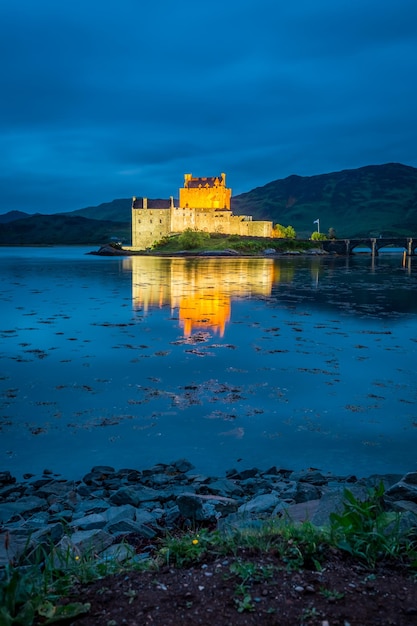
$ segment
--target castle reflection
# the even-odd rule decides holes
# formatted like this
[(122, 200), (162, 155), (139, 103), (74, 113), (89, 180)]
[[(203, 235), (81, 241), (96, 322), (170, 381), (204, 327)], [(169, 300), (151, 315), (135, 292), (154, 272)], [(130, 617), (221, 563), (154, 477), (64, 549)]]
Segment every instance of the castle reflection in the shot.
[(270, 296), (273, 284), (281, 279), (279, 266), (270, 259), (232, 258), (201, 258), (197, 259), (149, 257), (133, 256), (123, 260), (123, 269), (132, 273), (132, 300), (134, 309), (146, 311), (151, 308), (169, 305), (172, 309), (177, 309), (180, 323), (186, 337), (199, 330), (208, 330), (223, 337), (226, 325), (231, 319), (231, 300), (253, 296)]

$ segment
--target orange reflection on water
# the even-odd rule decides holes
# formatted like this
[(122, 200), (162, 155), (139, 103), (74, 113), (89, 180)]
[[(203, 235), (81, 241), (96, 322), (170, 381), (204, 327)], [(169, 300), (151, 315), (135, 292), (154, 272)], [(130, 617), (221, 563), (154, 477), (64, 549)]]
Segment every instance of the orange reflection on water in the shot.
[(168, 304), (172, 310), (177, 309), (180, 323), (186, 337), (190, 336), (195, 330), (209, 330), (223, 337), (226, 325), (231, 319), (231, 299), (253, 296), (270, 296), (274, 278), (274, 262), (269, 259), (215, 258), (170, 258), (133, 256), (123, 260), (123, 269), (132, 272), (132, 300), (134, 310), (141, 309), (145, 312), (152, 307), (159, 308)]

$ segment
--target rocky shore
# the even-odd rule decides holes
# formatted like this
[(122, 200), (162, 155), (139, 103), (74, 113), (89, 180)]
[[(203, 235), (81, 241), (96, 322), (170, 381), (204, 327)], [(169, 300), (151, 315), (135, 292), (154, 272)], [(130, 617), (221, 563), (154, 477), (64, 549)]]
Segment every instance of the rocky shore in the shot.
[[(7, 471), (0, 472), (0, 568), (10, 563), (37, 562), (41, 556), (52, 552), (58, 566), (91, 553), (104, 560), (114, 559), (121, 560), (146, 558), (153, 539), (168, 531), (212, 523), (224, 531), (257, 523), (261, 520), (284, 516), (294, 522), (308, 520), (318, 526), (327, 525), (330, 513), (343, 509), (343, 492), (347, 487), (358, 499), (365, 499), (369, 489), (383, 483), (385, 488), (384, 501), (386, 509), (401, 512), (401, 524), (404, 532), (417, 525), (417, 471), (404, 475), (376, 475), (359, 479), (354, 476), (340, 477), (312, 468), (299, 472), (273, 467), (263, 470), (255, 468), (243, 470), (229, 469), (224, 477), (212, 477), (194, 473), (194, 468), (187, 460), (181, 459), (168, 464), (159, 464), (147, 469), (121, 469), (105, 466), (94, 467), (81, 480), (68, 480), (45, 469), (41, 477), (26, 474), (20, 483)], [(137, 549), (141, 538), (148, 547), (142, 551)]]

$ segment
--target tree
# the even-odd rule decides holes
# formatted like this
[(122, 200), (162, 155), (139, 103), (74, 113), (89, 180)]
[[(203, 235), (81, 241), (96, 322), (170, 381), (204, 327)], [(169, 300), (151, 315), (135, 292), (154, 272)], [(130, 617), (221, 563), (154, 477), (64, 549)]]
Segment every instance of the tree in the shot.
[(279, 224), (274, 225), (273, 233), (273, 237), (279, 238), (294, 239), (296, 238), (296, 233), (295, 229), (291, 226), (290, 225), (285, 227)]
[(318, 241), (320, 241), (327, 240), (328, 236), (323, 233), (319, 233), (318, 231), (314, 231), (311, 236), (311, 240)]
[(330, 227), (328, 231), (328, 239), (336, 239), (337, 237), (335, 229), (332, 227)]

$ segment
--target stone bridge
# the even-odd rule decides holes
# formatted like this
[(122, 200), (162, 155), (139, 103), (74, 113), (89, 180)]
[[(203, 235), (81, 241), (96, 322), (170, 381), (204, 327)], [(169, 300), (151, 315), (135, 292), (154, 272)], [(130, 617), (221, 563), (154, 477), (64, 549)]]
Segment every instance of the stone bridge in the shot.
[(380, 249), (387, 247), (392, 247), (403, 248), (407, 256), (412, 256), (416, 255), (417, 241), (417, 237), (395, 237), (373, 238), (365, 237), (354, 239), (344, 239), (326, 240), (321, 242), (323, 250), (329, 253), (333, 253), (341, 255), (349, 255), (353, 254), (354, 249), (358, 247), (364, 247), (369, 248), (373, 256), (377, 256)]

